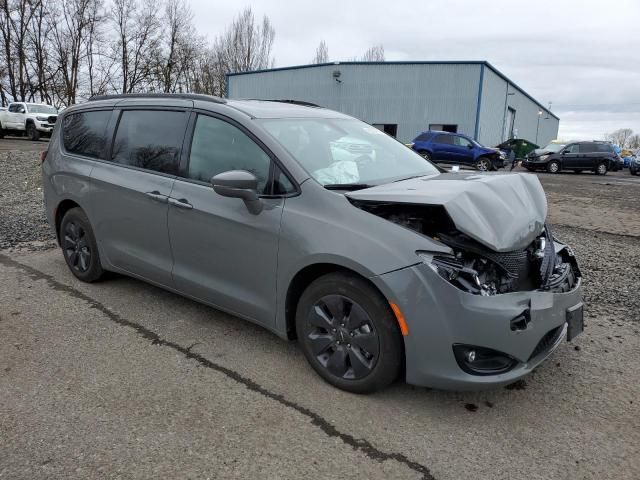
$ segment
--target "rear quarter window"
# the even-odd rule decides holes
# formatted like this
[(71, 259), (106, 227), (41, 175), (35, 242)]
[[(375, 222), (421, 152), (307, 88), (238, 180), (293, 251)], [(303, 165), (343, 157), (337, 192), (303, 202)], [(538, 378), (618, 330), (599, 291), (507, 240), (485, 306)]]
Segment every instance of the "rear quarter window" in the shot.
[(99, 159), (103, 159), (107, 143), (106, 134), (106, 128), (112, 111), (89, 111), (87, 112), (81, 112), (65, 115), (63, 122), (62, 129), (63, 142), (65, 150), (71, 153)]

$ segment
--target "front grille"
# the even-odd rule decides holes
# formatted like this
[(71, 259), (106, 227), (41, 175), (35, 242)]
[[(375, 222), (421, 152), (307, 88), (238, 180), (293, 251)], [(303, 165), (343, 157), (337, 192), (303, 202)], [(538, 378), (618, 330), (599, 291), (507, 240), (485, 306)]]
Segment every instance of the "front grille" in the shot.
[(529, 253), (525, 250), (519, 251), (501, 253), (485, 253), (484, 256), (501, 266), (512, 278), (525, 277), (529, 269)]
[(546, 333), (538, 343), (533, 352), (529, 357), (528, 361), (530, 361), (536, 357), (544, 352), (548, 351), (556, 342), (561, 334), (563, 330), (563, 326), (560, 326), (553, 329)]

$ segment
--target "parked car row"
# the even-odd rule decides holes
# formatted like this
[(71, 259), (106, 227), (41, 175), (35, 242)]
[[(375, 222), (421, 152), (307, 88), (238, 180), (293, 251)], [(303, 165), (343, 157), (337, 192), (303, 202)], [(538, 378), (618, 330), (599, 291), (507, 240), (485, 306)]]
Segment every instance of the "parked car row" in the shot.
[(552, 143), (540, 149), (535, 150), (528, 154), (522, 165), (530, 171), (544, 170), (550, 173), (557, 173), (564, 170), (573, 171), (577, 173), (584, 171), (592, 171), (599, 175), (604, 175), (609, 171), (617, 171), (623, 168), (622, 160), (616, 152), (613, 145), (609, 142), (601, 141), (582, 141), (565, 144)]
[(50, 136), (58, 115), (58, 110), (51, 105), (25, 102), (15, 102), (9, 104), (7, 109), (0, 110), (0, 138), (7, 134), (16, 135), (25, 135), (30, 139), (35, 141), (39, 140), (41, 136)]

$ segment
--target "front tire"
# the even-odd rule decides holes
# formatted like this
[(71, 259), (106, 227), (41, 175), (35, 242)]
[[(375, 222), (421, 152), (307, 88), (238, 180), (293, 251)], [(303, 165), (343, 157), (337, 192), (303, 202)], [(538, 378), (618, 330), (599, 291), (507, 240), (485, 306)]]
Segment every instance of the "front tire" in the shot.
[(485, 157), (481, 157), (476, 161), (475, 166), (476, 170), (484, 171), (489, 171), (494, 169), (492, 161), (489, 158)]
[(354, 393), (369, 393), (385, 388), (397, 378), (401, 368), (403, 348), (401, 335), (394, 314), (384, 297), (370, 284), (356, 275), (343, 273), (331, 273), (317, 279), (309, 285), (300, 298), (296, 312), (296, 327), (299, 341), (304, 354), (313, 369), (327, 382), (341, 389)]
[(547, 171), (554, 174), (559, 172), (560, 170), (560, 164), (559, 162), (554, 160), (554, 161), (549, 162), (547, 166)]
[(90, 283), (98, 280), (103, 276), (104, 272), (101, 265), (96, 240), (89, 221), (83, 210), (79, 208), (73, 208), (66, 212), (61, 222), (59, 234), (60, 242), (65, 260), (70, 270), (76, 277), (82, 281)]
[(38, 131), (33, 123), (31, 123), (27, 125), (27, 136), (33, 141), (38, 141), (40, 138), (40, 132)]
[(598, 164), (597, 168), (596, 166), (596, 172), (594, 172), (598, 175), (606, 175), (608, 170), (607, 164), (603, 162), (603, 163)]
[(424, 159), (428, 161), (432, 161), (432, 157), (430, 153), (425, 151), (421, 151), (420, 153), (419, 151), (419, 155), (423, 157)]

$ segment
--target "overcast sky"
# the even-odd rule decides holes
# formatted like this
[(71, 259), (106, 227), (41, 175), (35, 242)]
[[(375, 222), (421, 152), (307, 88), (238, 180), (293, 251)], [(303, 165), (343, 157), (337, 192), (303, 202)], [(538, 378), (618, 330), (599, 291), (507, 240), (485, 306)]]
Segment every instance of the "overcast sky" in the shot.
[(313, 58), (317, 44), (324, 39), (328, 46), (330, 61), (336, 61), (362, 55), (367, 48), (376, 44), (384, 45), (387, 60), (487, 60), (545, 106), (551, 101), (553, 110), (561, 119), (559, 137), (564, 139), (601, 138), (604, 133), (627, 127), (640, 134), (640, 0), (538, 0), (534, 1), (472, 0), (314, 0), (255, 0), (251, 2), (210, 0), (188, 0), (191, 4), (198, 30), (212, 39), (223, 30), (244, 7), (250, 5), (257, 17), (268, 16), (276, 31), (273, 54), (277, 66), (307, 64)]

